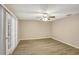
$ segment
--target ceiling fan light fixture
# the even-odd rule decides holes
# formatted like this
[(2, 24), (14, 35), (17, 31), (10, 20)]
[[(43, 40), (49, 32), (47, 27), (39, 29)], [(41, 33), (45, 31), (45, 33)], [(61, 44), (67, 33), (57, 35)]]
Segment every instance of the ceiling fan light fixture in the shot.
[(44, 19), (45, 18), (49, 16), (47, 14), (43, 14)]
[(47, 13), (43, 13), (42, 20), (44, 21), (48, 21), (48, 14)]
[(48, 18), (44, 18), (41, 20), (45, 21), (48, 21)]

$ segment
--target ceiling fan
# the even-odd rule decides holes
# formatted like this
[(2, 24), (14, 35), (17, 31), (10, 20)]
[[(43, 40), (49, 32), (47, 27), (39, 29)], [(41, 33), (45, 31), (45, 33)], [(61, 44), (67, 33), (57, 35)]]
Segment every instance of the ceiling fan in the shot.
[(46, 13), (43, 13), (43, 17), (42, 15), (41, 20), (46, 21), (51, 21), (56, 18), (54, 17), (56, 16), (50, 16)]

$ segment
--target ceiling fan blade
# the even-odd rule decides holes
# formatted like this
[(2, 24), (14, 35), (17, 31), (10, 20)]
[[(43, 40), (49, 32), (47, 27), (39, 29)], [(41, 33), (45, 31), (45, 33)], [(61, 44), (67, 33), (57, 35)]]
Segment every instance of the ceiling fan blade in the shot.
[(50, 16), (47, 18), (55, 18), (55, 16)]

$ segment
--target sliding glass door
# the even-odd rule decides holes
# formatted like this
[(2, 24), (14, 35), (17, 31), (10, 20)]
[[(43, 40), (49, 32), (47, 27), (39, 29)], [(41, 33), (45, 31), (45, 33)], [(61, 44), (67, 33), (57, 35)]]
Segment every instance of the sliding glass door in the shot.
[(18, 42), (17, 37), (17, 21), (16, 17), (11, 14), (4, 8), (0, 5), (0, 54), (2, 55), (3, 54), (7, 54), (7, 55), (12, 53), (16, 47)]
[(16, 46), (17, 41), (16, 43), (17, 40), (16, 35), (16, 29), (17, 31), (16, 26), (16, 18), (11, 15), (10, 14), (6, 12), (6, 54), (12, 54), (12, 53), (14, 50)]

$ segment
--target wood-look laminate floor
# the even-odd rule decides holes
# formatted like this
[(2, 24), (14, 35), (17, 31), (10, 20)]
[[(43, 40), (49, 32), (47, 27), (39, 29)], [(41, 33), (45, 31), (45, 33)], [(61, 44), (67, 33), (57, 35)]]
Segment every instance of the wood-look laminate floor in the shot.
[(74, 48), (68, 45), (62, 43), (58, 41), (51, 39), (40, 39), (38, 40), (21, 40), (19, 44), (15, 50), (13, 54), (14, 55), (79, 55), (79, 49)]

